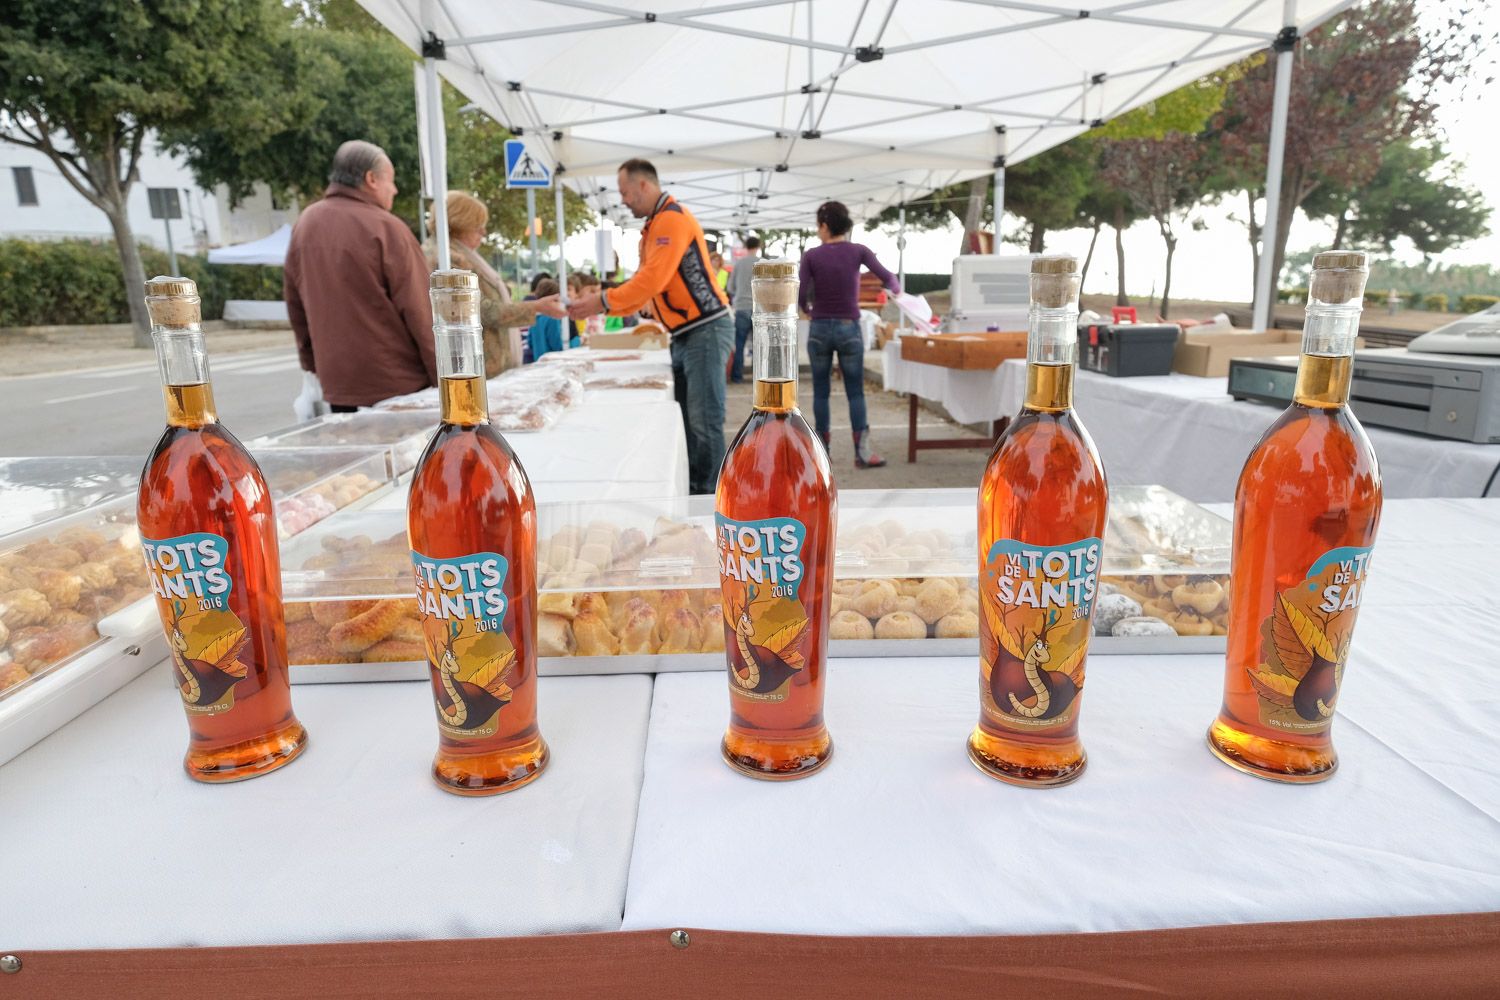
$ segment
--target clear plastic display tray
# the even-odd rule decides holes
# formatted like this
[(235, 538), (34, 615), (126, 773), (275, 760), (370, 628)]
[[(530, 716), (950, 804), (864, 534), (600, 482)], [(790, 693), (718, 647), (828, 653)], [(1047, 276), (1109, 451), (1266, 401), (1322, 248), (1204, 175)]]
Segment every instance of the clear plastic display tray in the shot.
[(0, 457), (0, 539), (15, 532), (72, 514), (105, 500), (134, 493), (138, 484), (143, 457), (108, 456)]
[(390, 412), (363, 411), (347, 414), (329, 414), (301, 424), (263, 435), (246, 442), (247, 447), (258, 457), (272, 450), (291, 448), (318, 448), (379, 447), (387, 452), (391, 476), (399, 476), (414, 467), (438, 423), (437, 410), (416, 411)]
[(381, 447), (349, 447), (345, 448), (276, 448), (252, 449), (253, 456), (263, 472), (274, 499), (279, 535), (285, 539), (346, 508), (366, 505), (393, 488), (389, 451)]
[[(573, 673), (716, 668), (723, 663), (712, 497), (601, 503), (543, 504), (538, 509), (539, 648), (544, 673)], [(978, 609), (975, 490), (847, 491), (841, 495), (830, 640), (832, 655), (957, 655), (977, 653)], [(310, 622), (288, 630), (295, 677), (311, 680), (425, 677), (423, 661), (390, 659), (420, 649), (385, 641), (416, 633), (404, 510), (345, 513), (316, 526), (288, 544), (282, 553), (289, 622)], [(1229, 523), (1158, 486), (1116, 490), (1106, 539), (1104, 580), (1112, 590), (1166, 627), (1144, 637), (1097, 635), (1090, 649), (1094, 652), (1203, 652), (1223, 650)], [(394, 602), (395, 615), (369, 614), (380, 601)], [(337, 644), (329, 639), (332, 627), (340, 625)]]
[(69, 666), (102, 644), (100, 622), (147, 596), (150, 589), (135, 523), (135, 497), (131, 495), (100, 503), (87, 509), (9, 534), (0, 540), (0, 706), (15, 692)]

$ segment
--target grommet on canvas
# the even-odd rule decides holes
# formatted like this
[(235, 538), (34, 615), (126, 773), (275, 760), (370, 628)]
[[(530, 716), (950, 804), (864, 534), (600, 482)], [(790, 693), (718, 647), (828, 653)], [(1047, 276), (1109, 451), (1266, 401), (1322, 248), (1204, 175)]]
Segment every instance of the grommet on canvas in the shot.
[(0, 956), (0, 973), (9, 974), (15, 974), (20, 972), (22, 967), (22, 961), (18, 956), (11, 954)]
[(669, 941), (674, 948), (680, 949), (684, 949), (688, 947), (690, 943), (690, 938), (687, 931), (680, 929), (676, 929), (671, 932), (669, 936)]

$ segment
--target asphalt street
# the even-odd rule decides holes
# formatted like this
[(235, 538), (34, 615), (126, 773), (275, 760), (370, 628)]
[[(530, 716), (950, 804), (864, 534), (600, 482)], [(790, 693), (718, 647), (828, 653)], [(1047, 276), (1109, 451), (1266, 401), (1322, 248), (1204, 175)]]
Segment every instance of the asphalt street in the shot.
[[(155, 355), (142, 351), (142, 360), (128, 365), (52, 374), (0, 378), (0, 456), (56, 455), (139, 455), (143, 461), (164, 427), (164, 409)], [(220, 420), (243, 440), (296, 422), (290, 404), (302, 385), (295, 351), (287, 346), (268, 350), (230, 353), (209, 361)]]

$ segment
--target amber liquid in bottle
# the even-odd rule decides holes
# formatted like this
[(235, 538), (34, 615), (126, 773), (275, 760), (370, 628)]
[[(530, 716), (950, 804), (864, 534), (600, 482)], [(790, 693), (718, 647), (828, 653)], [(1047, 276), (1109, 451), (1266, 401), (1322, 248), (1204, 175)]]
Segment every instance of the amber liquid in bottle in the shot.
[(190, 282), (148, 282), (148, 299), (163, 377), (168, 426), (144, 466), (138, 498), (138, 524), (169, 647), (173, 680), (187, 714), (191, 741), (183, 764), (189, 776), (204, 783), (232, 782), (268, 773), (295, 759), (306, 746), (307, 733), (292, 712), (276, 526), (267, 483), (253, 458), (217, 419), (198, 314), (198, 300)]
[[(790, 264), (761, 261), (756, 268), (754, 409), (726, 453), (717, 484), (716, 510), (731, 718), (720, 749), (731, 767), (752, 777), (775, 780), (798, 778), (815, 772), (830, 759), (833, 747), (823, 714), (829, 609), (831, 598), (837, 496), (826, 452), (796, 408), (796, 281)], [(772, 277), (761, 278), (768, 263), (779, 268)]]
[[(541, 774), (550, 756), (537, 719), (536, 626), (536, 509), (530, 483), (517, 457), (488, 419), (476, 287), (440, 285), (445, 277), (469, 272), (435, 272), (433, 296), (443, 420), (414, 470), (408, 503), (408, 528), (420, 595), (430, 594), (436, 603), (422, 613), (433, 697), (439, 724), (439, 747), (431, 770), (438, 786), (459, 795), (489, 795), (521, 787)], [(435, 574), (424, 579), (424, 567), (455, 560), (455, 573), (445, 580)], [(502, 576), (486, 553), (506, 561)], [(504, 612), (491, 618), (484, 614), (502, 603)]]
[(997, 442), (981, 482), (978, 506), (980, 582), (981, 716), (967, 743), (970, 759), (983, 773), (1022, 786), (1055, 786), (1078, 778), (1087, 763), (1078, 728), (1093, 596), (1097, 587), (1108, 502), (1106, 479), (1095, 446), (1072, 408), (1076, 320), (1077, 277), (1071, 273), (1044, 277), (1071, 281), (1066, 306), (1037, 309), (1035, 273), (1026, 402)]
[(1246, 461), (1236, 492), (1231, 573), (1230, 614), (1223, 705), (1208, 733), (1209, 747), (1221, 760), (1246, 773), (1284, 782), (1305, 783), (1330, 778), (1338, 763), (1331, 737), (1332, 716), (1383, 500), (1377, 461), (1364, 431), (1347, 405), (1363, 277), (1348, 304), (1332, 307), (1317, 301), (1319, 274), (1315, 268), (1305, 346), (1323, 349), (1301, 357), (1293, 402), (1264, 435)]

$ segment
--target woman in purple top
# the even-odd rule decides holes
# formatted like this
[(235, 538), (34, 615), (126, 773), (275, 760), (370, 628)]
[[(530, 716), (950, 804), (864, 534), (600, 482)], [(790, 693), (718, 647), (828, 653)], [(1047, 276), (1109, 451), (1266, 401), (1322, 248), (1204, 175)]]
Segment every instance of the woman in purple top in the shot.
[(847, 241), (853, 222), (844, 204), (829, 200), (817, 210), (817, 234), (823, 243), (804, 254), (800, 267), (799, 308), (811, 317), (808, 351), (811, 360), (814, 395), (814, 413), (817, 432), (831, 453), (830, 388), (833, 357), (837, 354), (849, 405), (856, 468), (879, 467), (887, 463), (870, 449), (863, 380), (863, 342), (859, 322), (859, 287), (861, 267), (870, 269), (893, 294), (901, 291), (896, 277), (879, 263), (873, 252), (864, 246)]

